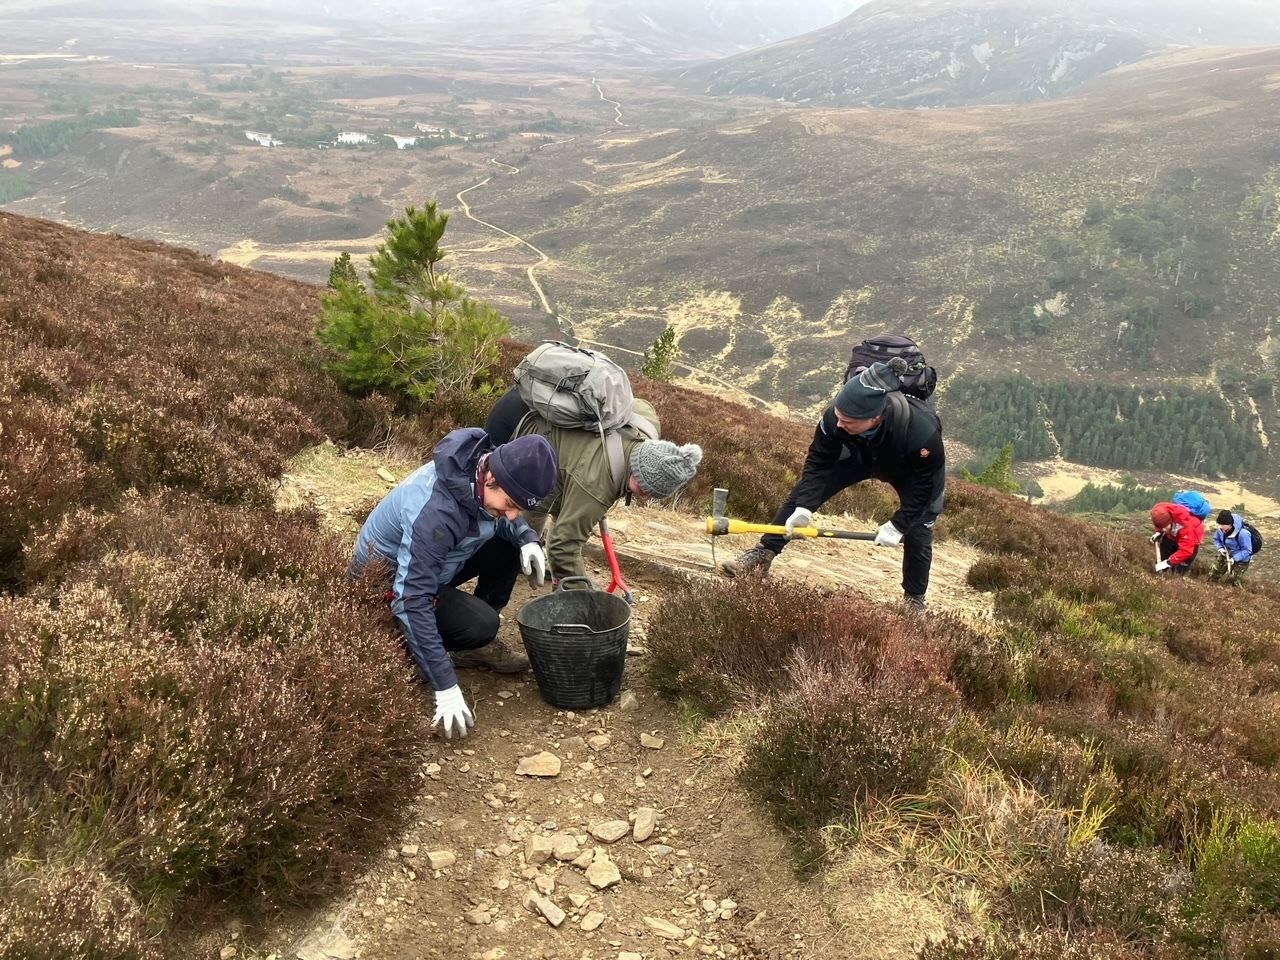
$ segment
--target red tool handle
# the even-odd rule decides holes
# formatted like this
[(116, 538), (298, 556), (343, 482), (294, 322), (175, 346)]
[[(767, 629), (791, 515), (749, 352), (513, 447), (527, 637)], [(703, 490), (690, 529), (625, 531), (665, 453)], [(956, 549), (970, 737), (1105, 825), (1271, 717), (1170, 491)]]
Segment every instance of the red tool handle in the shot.
[(601, 518), (599, 524), (602, 543), (612, 575), (612, 579), (606, 591), (610, 593), (621, 591), (623, 597), (628, 604), (632, 604), (632, 592), (624, 580), (608, 527), (606, 518)]

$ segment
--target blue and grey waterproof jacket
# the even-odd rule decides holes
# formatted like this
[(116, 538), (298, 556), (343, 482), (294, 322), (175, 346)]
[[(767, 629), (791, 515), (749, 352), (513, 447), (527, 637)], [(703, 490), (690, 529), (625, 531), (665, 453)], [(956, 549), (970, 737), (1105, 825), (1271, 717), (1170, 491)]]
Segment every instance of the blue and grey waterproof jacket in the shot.
[(417, 469), (385, 497), (368, 517), (357, 540), (350, 567), (357, 574), (373, 557), (395, 558), (396, 566), (391, 595), (391, 609), (405, 631), (409, 650), (420, 671), (436, 691), (457, 685), (456, 673), (440, 637), (435, 611), (436, 597), (467, 561), (495, 534), (519, 546), (537, 541), (537, 535), (522, 518), (513, 523), (487, 515), (478, 499), (474, 481), (479, 457), (494, 449), (485, 431), (471, 427), (450, 432), (434, 449), (432, 461)]
[(1220, 550), (1226, 549), (1235, 563), (1250, 563), (1254, 552), (1253, 536), (1243, 524), (1243, 518), (1238, 514), (1232, 513), (1233, 531), (1225, 536), (1221, 528), (1217, 528), (1214, 533), (1214, 547)]

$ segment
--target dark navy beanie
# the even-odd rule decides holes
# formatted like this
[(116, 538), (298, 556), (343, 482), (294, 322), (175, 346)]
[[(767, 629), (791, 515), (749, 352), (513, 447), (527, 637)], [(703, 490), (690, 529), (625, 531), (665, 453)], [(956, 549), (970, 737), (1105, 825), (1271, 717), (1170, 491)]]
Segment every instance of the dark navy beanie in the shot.
[(551, 494), (557, 482), (558, 468), (556, 453), (544, 436), (534, 434), (519, 438), (497, 447), (489, 457), (488, 468), (495, 481), (522, 510), (534, 508)]
[(1230, 525), (1234, 526), (1235, 520), (1231, 512), (1227, 510), (1222, 510), (1217, 517), (1217, 525)]
[(875, 363), (851, 379), (842, 388), (835, 399), (835, 409), (847, 417), (857, 419), (871, 419), (882, 414), (886, 406), (888, 392), (900, 389), (901, 380), (891, 367), (883, 363)]

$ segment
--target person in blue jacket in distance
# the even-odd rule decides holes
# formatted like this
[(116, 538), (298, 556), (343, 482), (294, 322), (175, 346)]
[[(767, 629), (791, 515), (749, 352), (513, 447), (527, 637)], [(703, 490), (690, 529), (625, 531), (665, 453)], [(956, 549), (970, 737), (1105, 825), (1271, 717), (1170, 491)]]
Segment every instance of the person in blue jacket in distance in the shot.
[[(485, 431), (473, 428), (451, 431), (435, 446), (431, 459), (387, 494), (365, 521), (355, 545), (348, 572), (358, 578), (373, 560), (387, 563), (390, 609), (403, 632), (413, 661), (436, 693), (433, 726), (441, 725), (446, 738), (468, 735), (475, 719), (461, 692), (454, 667), (484, 666), (499, 672), (516, 672), (528, 667), (528, 660), (497, 640), (501, 611), (509, 600), (517, 577), (522, 570), (535, 584), (545, 581), (547, 560), (537, 534), (521, 516), (550, 496), (559, 474), (555, 451), (543, 436), (530, 435), (495, 448)], [(473, 594), (458, 588), (475, 579)]]
[(1234, 586), (1240, 586), (1256, 551), (1251, 532), (1240, 515), (1223, 509), (1216, 518), (1217, 527), (1213, 536), (1218, 555), (1214, 569), (1209, 576), (1212, 581), (1222, 581)]

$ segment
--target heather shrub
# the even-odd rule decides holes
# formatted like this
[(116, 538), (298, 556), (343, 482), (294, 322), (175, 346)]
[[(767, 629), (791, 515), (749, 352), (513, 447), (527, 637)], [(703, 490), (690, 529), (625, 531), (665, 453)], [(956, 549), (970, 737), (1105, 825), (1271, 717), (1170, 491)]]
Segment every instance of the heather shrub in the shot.
[(162, 955), (155, 932), (149, 926), (136, 899), (103, 869), (82, 862), (68, 865), (48, 864), (20, 868), (11, 864), (0, 871), (0, 914), (5, 920), (0, 926), (0, 960), (29, 960), (35, 956), (47, 960), (159, 960)]
[(165, 909), (210, 888), (235, 890), (270, 899), (293, 898), (325, 889), (341, 877), (343, 864), (378, 838), (413, 787), (418, 744), (427, 733), (423, 708), (410, 685), (403, 651), (378, 604), (345, 583), (346, 544), (319, 531), (316, 517), (209, 505), (193, 496), (133, 497), (109, 518), (90, 511), (50, 529), (33, 550), (41, 579), (33, 596), (0, 601), (0, 727), (12, 732), (3, 768), (24, 795), (27, 823), (8, 845), (36, 857), (59, 831), (79, 838), (77, 850), (98, 857), (103, 869), (145, 901)]
[(908, 681), (945, 677), (956, 645), (972, 639), (972, 630), (957, 620), (937, 616), (924, 624), (854, 594), (826, 596), (813, 589), (785, 581), (746, 579), (730, 583), (690, 584), (670, 594), (648, 624), (647, 639), (654, 657), (649, 672), (657, 687), (670, 696), (681, 697), (705, 713), (716, 715), (736, 704), (759, 699), (772, 692), (788, 689), (795, 683), (787, 668), (795, 661), (837, 665), (861, 679), (888, 672)]
[(0, 491), (0, 581), (11, 587), (21, 584), (21, 545), (32, 529), (78, 507), (108, 505), (130, 487), (145, 491), (167, 486), (198, 492), (218, 502), (269, 502), (269, 481), (279, 476), (286, 458), (324, 435), (345, 436), (351, 405), (332, 384), (310, 337), (317, 297), (312, 287), (268, 275), (219, 266), (209, 275), (207, 260), (199, 254), (149, 243), (85, 234), (49, 223), (0, 214), (0, 421), (4, 426), (0, 471), (8, 481)]
[(922, 790), (941, 761), (940, 747), (955, 721), (955, 702), (944, 690), (901, 687), (889, 675), (869, 682), (834, 666), (797, 662), (791, 671), (793, 689), (769, 702), (761, 717), (758, 734), (749, 746), (742, 775), (747, 787), (769, 805), (777, 822), (790, 831), (807, 834), (833, 823), (850, 823), (858, 817), (860, 807), (873, 799)]

